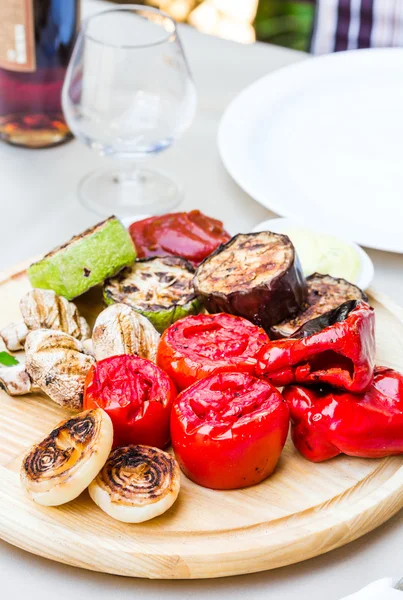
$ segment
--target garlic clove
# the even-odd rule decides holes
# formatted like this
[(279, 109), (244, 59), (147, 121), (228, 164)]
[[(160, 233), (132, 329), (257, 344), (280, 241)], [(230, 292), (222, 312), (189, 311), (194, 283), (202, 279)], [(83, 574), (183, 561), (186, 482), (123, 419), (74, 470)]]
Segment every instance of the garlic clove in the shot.
[(23, 321), (15, 323), (16, 322), (11, 323), (5, 327), (0, 330), (0, 336), (3, 340), (5, 345), (8, 350), (13, 352), (21, 350), (24, 348), (25, 340), (28, 333), (28, 329), (25, 323)]
[(13, 366), (8, 366), (0, 367), (0, 386), (4, 388), (7, 393), (12, 396), (23, 395), (33, 392), (31, 379), (26, 370), (23, 364)]

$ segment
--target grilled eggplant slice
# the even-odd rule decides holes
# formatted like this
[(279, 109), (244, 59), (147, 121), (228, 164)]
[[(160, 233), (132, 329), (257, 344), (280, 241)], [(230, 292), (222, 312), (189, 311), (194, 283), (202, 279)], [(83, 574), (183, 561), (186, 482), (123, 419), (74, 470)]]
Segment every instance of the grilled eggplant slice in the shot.
[(158, 331), (162, 332), (173, 323), (183, 317), (199, 312), (200, 304), (196, 297), (192, 283), (194, 275), (194, 269), (190, 263), (178, 257), (162, 257), (137, 260), (134, 265), (121, 271), (117, 276), (106, 281), (104, 288), (104, 296), (106, 304), (119, 303), (127, 304), (136, 311), (147, 317)]
[(315, 273), (307, 278), (308, 296), (304, 309), (291, 319), (282, 321), (270, 329), (269, 334), (272, 339), (276, 339), (288, 337), (305, 337), (321, 330), (342, 319), (341, 317), (346, 311), (348, 302), (356, 300), (363, 300), (367, 302), (368, 298), (362, 290), (344, 279), (329, 276)]
[(241, 234), (234, 237), (226, 244), (221, 246), (198, 267), (194, 280), (194, 285), (197, 295), (210, 313), (225, 312), (246, 318), (267, 331), (272, 325), (297, 313), (306, 299), (306, 285), (301, 266), (293, 245), (287, 236), (269, 232)]
[(41, 260), (31, 265), (28, 270), (28, 276), (33, 287), (52, 290), (57, 294), (70, 300), (82, 294), (92, 287), (102, 283), (106, 278), (115, 274), (124, 267), (133, 263), (136, 257), (135, 249), (129, 233), (115, 216), (110, 218), (74, 237), (68, 242), (49, 253)]

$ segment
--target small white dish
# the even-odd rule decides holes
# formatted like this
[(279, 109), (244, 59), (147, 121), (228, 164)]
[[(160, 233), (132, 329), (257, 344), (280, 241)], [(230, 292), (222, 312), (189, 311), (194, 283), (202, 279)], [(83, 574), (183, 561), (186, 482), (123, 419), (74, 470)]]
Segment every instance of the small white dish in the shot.
[[(363, 290), (368, 289), (374, 277), (374, 266), (372, 260), (364, 250), (357, 244), (339, 235), (330, 234), (334, 237), (337, 237), (355, 250), (359, 259), (360, 267), (356, 280), (352, 282)], [(288, 235), (288, 230), (291, 228), (300, 228), (304, 230), (310, 230), (316, 233), (327, 235), (329, 233), (313, 226), (308, 227), (294, 220), (287, 218), (273, 218), (260, 223), (254, 227), (253, 232), (266, 231), (272, 231), (276, 233), (284, 233)], [(292, 240), (292, 235), (290, 235), (290, 239)]]

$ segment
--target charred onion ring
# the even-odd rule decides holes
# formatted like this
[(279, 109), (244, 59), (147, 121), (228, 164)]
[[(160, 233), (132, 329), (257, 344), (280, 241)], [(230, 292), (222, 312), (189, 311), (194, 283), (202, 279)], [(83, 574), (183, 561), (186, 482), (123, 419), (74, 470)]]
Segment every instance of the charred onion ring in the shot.
[(99, 507), (110, 516), (120, 521), (131, 523), (139, 523), (153, 518), (163, 513), (170, 508), (178, 496), (180, 485), (180, 474), (179, 467), (173, 456), (156, 448), (140, 445), (130, 445), (115, 449), (98, 475), (89, 487), (89, 495)]
[(41, 442), (33, 446), (26, 455), (22, 463), (21, 474), (21, 481), (23, 486), (30, 498), (39, 504), (47, 506), (56, 506), (67, 502), (77, 497), (91, 482), (105, 463), (112, 446), (113, 434), (113, 427), (109, 416), (102, 409), (96, 409), (83, 412), (63, 422)]

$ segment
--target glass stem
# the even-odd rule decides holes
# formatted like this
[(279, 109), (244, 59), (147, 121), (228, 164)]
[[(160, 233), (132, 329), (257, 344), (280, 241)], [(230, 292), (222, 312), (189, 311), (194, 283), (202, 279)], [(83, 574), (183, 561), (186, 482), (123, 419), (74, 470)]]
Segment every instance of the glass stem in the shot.
[(117, 168), (116, 175), (116, 183), (122, 185), (126, 184), (135, 185), (139, 185), (139, 165), (136, 163), (132, 163), (128, 169), (127, 163), (122, 161)]
[(141, 179), (140, 169), (138, 163), (132, 163), (128, 166), (127, 162), (121, 161), (120, 165), (117, 167), (114, 179), (117, 186), (117, 195), (121, 207), (141, 206), (144, 205), (144, 191)]

